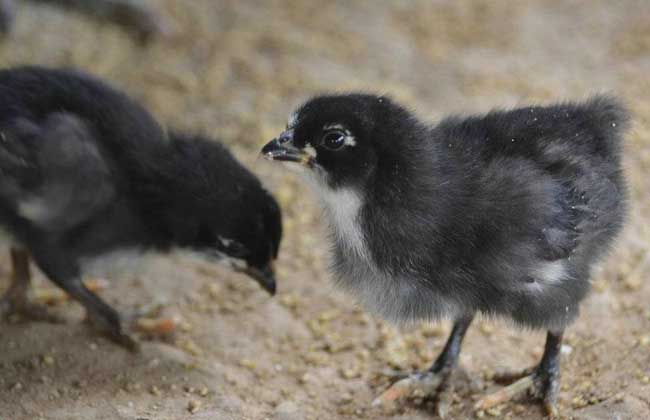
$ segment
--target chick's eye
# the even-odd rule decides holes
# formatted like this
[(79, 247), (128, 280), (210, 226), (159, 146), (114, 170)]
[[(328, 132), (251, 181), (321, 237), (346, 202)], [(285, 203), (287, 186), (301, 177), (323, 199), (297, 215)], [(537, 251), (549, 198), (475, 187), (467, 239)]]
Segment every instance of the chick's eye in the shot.
[(322, 142), (323, 146), (331, 150), (338, 150), (343, 146), (345, 142), (346, 134), (341, 131), (336, 130), (327, 132), (323, 135)]

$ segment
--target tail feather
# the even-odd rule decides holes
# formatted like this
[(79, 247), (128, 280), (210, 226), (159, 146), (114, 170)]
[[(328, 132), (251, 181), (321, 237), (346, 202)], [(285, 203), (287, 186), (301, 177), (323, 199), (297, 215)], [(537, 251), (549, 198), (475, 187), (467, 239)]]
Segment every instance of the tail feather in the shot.
[(598, 150), (604, 157), (619, 156), (621, 152), (623, 134), (626, 132), (630, 124), (630, 115), (626, 107), (622, 104), (620, 100), (612, 96), (606, 95), (596, 95), (587, 101), (585, 105), (586, 113), (589, 123), (592, 129), (597, 142)]

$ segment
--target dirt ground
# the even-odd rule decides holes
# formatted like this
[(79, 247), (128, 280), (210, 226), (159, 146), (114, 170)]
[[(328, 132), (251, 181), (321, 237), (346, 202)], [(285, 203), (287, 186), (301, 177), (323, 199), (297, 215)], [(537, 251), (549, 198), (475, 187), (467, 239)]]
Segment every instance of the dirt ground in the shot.
[[(290, 109), (315, 92), (360, 89), (388, 93), (417, 110), (419, 115), (433, 121), (449, 113), (483, 112), (491, 108), (585, 97), (591, 93), (606, 91), (622, 96), (634, 113), (634, 126), (627, 139), (626, 166), (632, 200), (628, 226), (611, 257), (595, 275), (593, 292), (583, 305), (581, 318), (567, 331), (560, 406), (563, 417), (582, 419), (650, 419), (650, 282), (646, 281), (650, 267), (650, 5), (646, 0), (592, 1), (354, 1), (154, 0), (178, 32), (173, 39), (142, 48), (118, 28), (35, 2), (19, 2), (16, 32), (0, 44), (0, 67), (23, 63), (76, 66), (107, 78), (139, 98), (166, 124), (203, 132), (220, 138), (277, 193), (285, 214), (285, 235), (279, 263), (279, 294), (272, 300), (249, 279), (188, 255), (151, 256), (131, 264), (116, 266), (103, 275), (111, 284), (100, 293), (122, 310), (159, 300), (165, 301), (164, 314), (179, 319), (180, 329), (172, 338), (144, 340), (142, 353), (133, 355), (97, 336), (81, 322), (83, 312), (75, 302), (62, 303), (52, 309), (67, 318), (67, 325), (15, 322), (0, 323), (0, 419), (166, 419), (423, 419), (434, 417), (430, 402), (413, 401), (388, 409), (370, 408), (370, 402), (388, 383), (377, 374), (386, 368), (426, 368), (444, 344), (448, 322), (400, 332), (367, 314), (330, 284), (327, 269), (328, 248), (322, 216), (313, 199), (293, 175), (258, 158), (259, 148), (284, 126)], [(480, 395), (498, 388), (488, 378), (497, 367), (527, 367), (540, 359), (544, 333), (517, 330), (506, 322), (478, 321), (468, 333), (460, 361), (468, 379), (459, 375), (459, 388), (448, 417), (460, 419), (477, 417), (471, 406)], [(542, 409), (523, 400), (481, 414), (485, 417), (539, 419)], [(8, 256), (0, 260), (0, 284), (8, 283)], [(39, 275), (39, 288), (54, 289)]]

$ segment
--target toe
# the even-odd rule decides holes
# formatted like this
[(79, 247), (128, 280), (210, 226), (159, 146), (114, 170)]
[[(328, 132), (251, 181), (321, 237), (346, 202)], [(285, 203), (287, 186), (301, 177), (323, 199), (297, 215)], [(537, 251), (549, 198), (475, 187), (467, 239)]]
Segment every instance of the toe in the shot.
[(543, 403), (546, 414), (552, 418), (556, 418), (558, 416), (557, 401), (558, 394), (559, 390), (559, 381), (557, 377), (551, 377), (543, 392)]
[(412, 396), (425, 397), (435, 396), (439, 388), (449, 377), (448, 372), (442, 373), (425, 372), (412, 374), (408, 377), (397, 381), (373, 401), (372, 405), (375, 406), (388, 404), (396, 401), (400, 399)]
[(522, 396), (533, 388), (535, 384), (533, 376), (527, 376), (506, 387), (505, 387), (494, 393), (486, 396), (479, 400), (475, 405), (475, 410), (486, 410), (495, 406)]
[(542, 400), (545, 411), (552, 418), (557, 417), (558, 413), (556, 402), (559, 388), (559, 381), (557, 375), (550, 375), (537, 369), (533, 369), (531, 374), (505, 387), (494, 393), (484, 397), (476, 403), (475, 408), (478, 411), (482, 411), (521, 397), (528, 394), (534, 398)]
[(454, 390), (453, 386), (448, 384), (449, 385), (443, 386), (438, 391), (436, 398), (436, 413), (439, 418), (446, 418), (446, 417), (453, 402), (453, 396)]
[(385, 405), (393, 402), (399, 399), (406, 397), (410, 395), (414, 389), (413, 377), (407, 377), (396, 382), (392, 385), (379, 396), (372, 402), (372, 406), (376, 406)]

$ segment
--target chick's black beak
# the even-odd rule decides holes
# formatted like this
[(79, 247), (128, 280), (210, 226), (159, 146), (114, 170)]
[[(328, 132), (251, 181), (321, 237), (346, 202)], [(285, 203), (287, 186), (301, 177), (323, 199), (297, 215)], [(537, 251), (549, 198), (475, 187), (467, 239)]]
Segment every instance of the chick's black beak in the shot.
[(254, 279), (272, 296), (276, 293), (276, 283), (274, 270), (272, 261), (269, 264), (262, 268), (259, 268), (251, 266), (246, 267), (243, 271), (248, 275)]
[(272, 140), (263, 147), (261, 152), (264, 157), (270, 160), (293, 162), (299, 163), (306, 166), (311, 166), (313, 163), (313, 158), (304, 151), (294, 146), (293, 141), (293, 129), (284, 132), (278, 137)]

